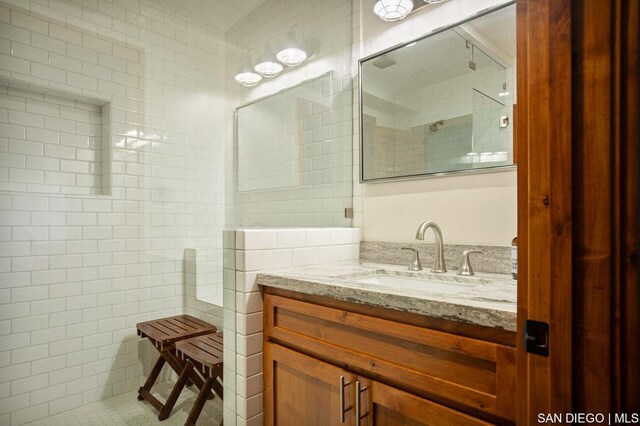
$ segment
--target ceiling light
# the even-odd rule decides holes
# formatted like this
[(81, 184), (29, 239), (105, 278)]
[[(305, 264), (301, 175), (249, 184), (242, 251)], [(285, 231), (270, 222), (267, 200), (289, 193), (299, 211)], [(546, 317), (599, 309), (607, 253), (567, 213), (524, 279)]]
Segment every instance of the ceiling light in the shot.
[(304, 50), (294, 47), (289, 47), (282, 50), (278, 52), (276, 56), (277, 60), (285, 65), (290, 66), (296, 66), (301, 64), (307, 58), (307, 54)]
[(374, 13), (384, 21), (396, 21), (405, 18), (413, 9), (413, 0), (378, 0), (374, 6)]

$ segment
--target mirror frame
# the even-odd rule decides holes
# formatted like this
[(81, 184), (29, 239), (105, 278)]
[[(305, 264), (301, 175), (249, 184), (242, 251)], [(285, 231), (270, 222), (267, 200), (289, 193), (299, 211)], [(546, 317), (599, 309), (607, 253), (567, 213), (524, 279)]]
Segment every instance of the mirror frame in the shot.
[(510, 1), (481, 10), (474, 14), (454, 23), (436, 28), (422, 36), (397, 44), (385, 49), (362, 58), (358, 62), (358, 73), (359, 133), (359, 181), (361, 184), (372, 183), (381, 183), (393, 181), (413, 180), (460, 175), (471, 174), (491, 173), (512, 171), (517, 169), (517, 164), (495, 166), (473, 169), (418, 174), (390, 177), (372, 178), (364, 179), (364, 136), (362, 70), (363, 63), (370, 60), (385, 54), (451, 29), (502, 9), (516, 4), (516, 0), (508, 0)]

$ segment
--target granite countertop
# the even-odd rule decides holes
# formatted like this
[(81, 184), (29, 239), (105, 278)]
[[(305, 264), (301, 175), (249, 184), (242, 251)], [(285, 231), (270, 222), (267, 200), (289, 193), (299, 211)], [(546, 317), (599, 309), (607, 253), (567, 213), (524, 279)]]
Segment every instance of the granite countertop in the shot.
[[(380, 307), (512, 331), (516, 331), (516, 311), (517, 289), (516, 282), (509, 275), (482, 273), (477, 273), (472, 277), (459, 277), (454, 270), (444, 274), (432, 274), (428, 268), (419, 272), (409, 272), (405, 266), (352, 261), (336, 263), (292, 268), (261, 272), (257, 277), (257, 284), (264, 286), (278, 288), (308, 294), (325, 296), (345, 301)], [(450, 282), (462, 286), (462, 290), (451, 295), (433, 288), (438, 284), (425, 283), (424, 288), (420, 285), (407, 288), (389, 285), (363, 283), (356, 281), (372, 274), (419, 278), (425, 280)]]

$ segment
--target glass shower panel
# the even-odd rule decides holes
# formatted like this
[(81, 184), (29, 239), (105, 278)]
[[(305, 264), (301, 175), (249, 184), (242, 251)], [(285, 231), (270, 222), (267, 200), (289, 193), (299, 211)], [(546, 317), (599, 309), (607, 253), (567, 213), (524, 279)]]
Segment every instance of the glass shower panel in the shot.
[[(215, 196), (225, 200), (223, 249), (224, 291), (223, 303), (225, 336), (224, 371), (224, 424), (262, 424), (261, 334), (248, 327), (249, 318), (263, 317), (255, 306), (247, 308), (259, 293), (253, 284), (257, 271), (246, 263), (242, 234), (235, 229), (253, 227), (350, 227), (352, 219), (346, 217), (345, 209), (352, 208), (353, 170), (352, 15), (352, 2), (343, 0), (252, 0), (245, 3), (253, 8), (244, 17), (225, 31), (225, 93), (223, 115), (230, 125), (223, 137), (229, 142), (225, 154), (224, 193)], [(264, 79), (252, 87), (241, 86), (235, 79), (240, 70), (254, 70), (260, 58), (268, 54), (274, 57), (279, 48), (289, 43), (292, 33), (309, 57), (297, 66), (285, 67), (279, 75)]]
[[(340, 97), (335, 94), (336, 81), (330, 72), (239, 108), (236, 113), (236, 189), (237, 213), (240, 224), (264, 226), (350, 226), (350, 219), (345, 218), (345, 208), (351, 207), (352, 175), (352, 161), (350, 120), (341, 113)], [(273, 200), (268, 204), (263, 204), (263, 200)]]

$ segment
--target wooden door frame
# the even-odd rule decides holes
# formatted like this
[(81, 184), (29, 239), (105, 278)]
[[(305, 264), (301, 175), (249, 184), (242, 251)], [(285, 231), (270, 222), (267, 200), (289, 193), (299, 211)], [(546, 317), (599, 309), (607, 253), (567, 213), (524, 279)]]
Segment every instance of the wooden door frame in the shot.
[[(518, 118), (516, 126), (518, 177), (518, 223), (519, 257), (518, 306), (518, 375), (517, 410), (518, 424), (538, 424), (538, 414), (587, 411), (604, 413), (639, 411), (638, 360), (638, 145), (638, 2), (633, 0), (581, 0), (517, 0), (518, 86)], [(549, 323), (549, 356), (526, 353), (523, 328), (526, 319)]]

